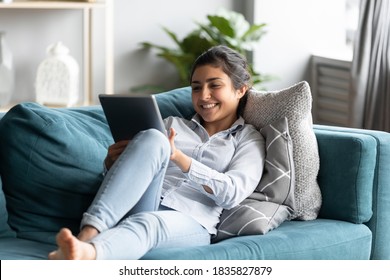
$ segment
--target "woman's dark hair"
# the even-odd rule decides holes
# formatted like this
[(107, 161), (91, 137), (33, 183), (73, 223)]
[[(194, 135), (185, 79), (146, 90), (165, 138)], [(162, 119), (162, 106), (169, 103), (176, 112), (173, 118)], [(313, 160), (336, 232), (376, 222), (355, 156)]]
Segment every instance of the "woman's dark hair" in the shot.
[[(191, 83), (193, 75), (196, 69), (201, 66), (207, 65), (211, 65), (215, 67), (221, 67), (224, 73), (226, 73), (232, 81), (234, 89), (237, 90), (246, 85), (249, 90), (252, 86), (252, 81), (248, 65), (246, 58), (234, 50), (226, 46), (220, 45), (221, 46), (216, 46), (209, 49), (200, 55), (195, 61), (192, 67), (190, 78), (190, 83)], [(247, 93), (240, 99), (240, 103), (238, 109), (238, 114), (240, 115), (246, 103), (247, 97)]]

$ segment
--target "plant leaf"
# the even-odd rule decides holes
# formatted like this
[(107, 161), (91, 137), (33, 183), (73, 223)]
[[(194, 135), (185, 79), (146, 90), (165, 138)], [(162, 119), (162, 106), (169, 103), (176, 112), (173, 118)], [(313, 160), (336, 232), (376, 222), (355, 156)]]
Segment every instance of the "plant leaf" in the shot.
[(175, 34), (167, 28), (165, 27), (163, 27), (163, 29), (168, 35), (177, 45), (180, 49), (181, 47), (181, 43)]
[(221, 34), (229, 37), (234, 38), (236, 35), (236, 33), (234, 29), (231, 25), (230, 21), (228, 19), (221, 16), (210, 16), (210, 15), (206, 17), (209, 19), (211, 26), (215, 27)]
[(157, 50), (164, 51), (169, 51), (169, 48), (161, 46), (147, 42), (142, 42), (141, 44), (143, 48), (147, 49), (152, 48), (159, 49)]
[(214, 44), (210, 43), (210, 41), (197, 31), (198, 32), (193, 32), (184, 38), (182, 44), (182, 49), (184, 53), (192, 53), (195, 58), (214, 45)]
[(266, 25), (267, 24), (260, 24), (256, 25), (251, 25), (247, 31), (245, 32), (241, 38), (244, 41), (258, 42), (261, 38), (266, 32), (264, 29)]
[[(164, 32), (175, 42), (176, 48), (170, 48), (147, 42), (142, 43), (142, 47), (150, 49), (153, 48), (158, 50), (157, 55), (162, 58), (171, 63), (176, 67), (182, 85), (188, 85), (190, 70), (195, 59), (206, 50), (213, 46), (220, 45), (225, 45), (235, 50), (245, 56), (247, 51), (252, 51), (257, 43), (265, 33), (265, 28), (266, 24), (257, 24), (251, 25), (242, 14), (224, 9), (213, 15), (207, 15), (208, 23), (196, 23), (197, 27), (184, 38), (181, 41), (176, 34), (167, 28), (163, 27)], [(255, 72), (251, 63), (249, 63), (250, 70), (252, 75), (252, 79), (255, 85), (260, 84), (272, 78), (272, 77)]]
[(226, 19), (229, 23), (231, 27), (234, 31), (235, 35), (236, 38), (240, 38), (250, 27), (250, 24), (241, 13), (224, 9), (220, 9), (217, 15), (222, 17)]
[(211, 26), (198, 23), (198, 25), (201, 31), (203, 31), (203, 34), (207, 36), (210, 42), (210, 44), (215, 45), (225, 44), (225, 40), (224, 40), (222, 35), (218, 32), (219, 31)]
[(159, 54), (159, 56), (174, 64), (177, 70), (182, 84), (188, 84), (189, 79), (189, 75), (190, 69), (195, 58), (192, 54), (175, 53), (171, 52), (170, 53), (166, 52), (164, 53)]

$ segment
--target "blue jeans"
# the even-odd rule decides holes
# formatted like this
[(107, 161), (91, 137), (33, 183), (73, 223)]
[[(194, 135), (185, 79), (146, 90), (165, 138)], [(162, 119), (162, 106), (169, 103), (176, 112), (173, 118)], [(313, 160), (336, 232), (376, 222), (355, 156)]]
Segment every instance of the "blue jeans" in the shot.
[(167, 137), (158, 131), (153, 129), (139, 133), (128, 145), (122, 154), (108, 172), (93, 202), (83, 217), (81, 227), (89, 225), (94, 227), (101, 233), (90, 241), (95, 246), (98, 259), (138, 259), (153, 248), (186, 246), (190, 245), (205, 245), (210, 243), (210, 236), (206, 229), (191, 217), (183, 213), (160, 206), (161, 190), (165, 174), (169, 161), (171, 148)]

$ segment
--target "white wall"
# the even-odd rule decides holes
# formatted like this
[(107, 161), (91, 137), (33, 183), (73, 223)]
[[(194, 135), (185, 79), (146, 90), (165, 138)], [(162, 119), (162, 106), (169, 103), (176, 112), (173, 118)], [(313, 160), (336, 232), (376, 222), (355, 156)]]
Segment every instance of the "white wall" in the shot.
[[(203, 21), (206, 15), (215, 12), (220, 7), (241, 11), (247, 11), (247, 17), (258, 23), (263, 22), (268, 23), (267, 32), (254, 52), (255, 66), (259, 71), (279, 77), (265, 86), (269, 89), (279, 89), (308, 78), (308, 67), (310, 55), (319, 48), (328, 50), (337, 48), (344, 43), (344, 0), (184, 0), (114, 0), (114, 45), (115, 75), (114, 80), (116, 92), (125, 92), (134, 86), (152, 83), (169, 87), (175, 86), (177, 82), (174, 77), (175, 69), (165, 61), (157, 57), (153, 54), (140, 50), (140, 42), (145, 41), (172, 46), (171, 41), (160, 27), (165, 26), (177, 33), (181, 37), (194, 28), (194, 21)], [(34, 100), (34, 83), (37, 65), (45, 58), (45, 50), (48, 45), (61, 39), (70, 49), (72, 54), (81, 65), (82, 57), (82, 13), (75, 11), (13, 10), (0, 10), (0, 30), (6, 30), (8, 43), (14, 54), (17, 78), (14, 102)], [(94, 33), (94, 41), (98, 46), (94, 54), (94, 95), (104, 92), (104, 31)], [(103, 30), (104, 14), (102, 10), (93, 18), (98, 30)]]
[[(204, 21), (207, 14), (213, 13), (220, 7), (239, 10), (245, 1), (225, 0), (196, 0), (192, 1), (172, 0), (114, 0), (114, 46), (115, 72), (114, 83), (116, 92), (125, 92), (134, 86), (153, 83), (162, 84), (168, 87), (175, 86), (176, 81), (173, 77), (175, 69), (169, 64), (152, 53), (141, 51), (140, 42), (147, 41), (164, 45), (173, 45), (160, 27), (165, 26), (182, 36), (194, 28), (194, 21)], [(7, 31), (7, 41), (14, 55), (16, 74), (16, 87), (12, 102), (33, 101), (35, 97), (34, 81), (38, 65), (45, 58), (47, 46), (60, 40), (71, 49), (71, 53), (82, 67), (82, 13), (77, 11), (11, 10), (0, 10), (0, 30)], [(98, 31), (93, 37), (97, 47), (94, 51), (94, 95), (104, 92), (104, 11), (98, 11), (93, 18)]]
[(82, 60), (82, 33), (80, 32), (82, 24), (82, 12), (53, 10), (49, 12), (41, 10), (9, 10), (5, 9), (0, 11), (0, 30), (7, 31), (7, 42), (13, 54), (16, 78), (15, 92), (13, 98), (14, 101), (29, 101), (35, 99), (35, 93), (34, 84), (36, 71), (39, 64), (46, 56), (46, 47), (54, 42), (61, 41), (69, 47), (72, 54), (80, 64)]
[(267, 33), (260, 42), (254, 53), (254, 63), (255, 67), (258, 71), (276, 76), (278, 78), (265, 84), (266, 89), (271, 90), (275, 90), (287, 87), (297, 82), (310, 79), (309, 68), (310, 56), (314, 53), (325, 53), (333, 55), (342, 55), (345, 44), (345, 0), (253, 0), (252, 4), (253, 16), (253, 20), (257, 23), (263, 22), (268, 24), (267, 29)]
[(163, 85), (168, 88), (173, 87), (179, 82), (175, 78), (175, 70), (173, 66), (162, 59), (156, 57), (155, 52), (148, 52), (140, 49), (140, 42), (146, 41), (165, 46), (174, 46), (170, 38), (163, 32), (162, 27), (166, 27), (176, 33), (181, 39), (195, 27), (195, 21), (205, 22), (206, 14), (215, 13), (220, 6), (230, 9), (234, 8), (234, 0), (198, 0), (194, 1), (172, 0), (167, 0), (163, 1), (157, 0), (115, 0), (115, 7), (115, 84), (117, 92), (127, 91), (134, 86), (146, 84), (150, 84)]

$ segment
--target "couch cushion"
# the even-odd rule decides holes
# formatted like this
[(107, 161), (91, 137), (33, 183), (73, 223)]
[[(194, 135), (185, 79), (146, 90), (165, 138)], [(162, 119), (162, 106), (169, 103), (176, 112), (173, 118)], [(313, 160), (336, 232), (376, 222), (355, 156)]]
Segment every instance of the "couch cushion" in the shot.
[(293, 218), (304, 220), (316, 219), (321, 206), (321, 193), (317, 182), (317, 178), (319, 167), (319, 159), (317, 143), (312, 126), (311, 105), (312, 101), (310, 88), (307, 82), (302, 82), (280, 91), (264, 92), (253, 91), (249, 92), (248, 100), (244, 110), (243, 118), (249, 123), (252, 124), (257, 128), (261, 128), (278, 119), (283, 117), (287, 117), (289, 125), (289, 129), (293, 144), (293, 154), (295, 169), (295, 200), (296, 206)]
[(348, 222), (322, 219), (318, 219), (310, 221), (287, 221), (282, 224), (276, 229), (264, 235), (259, 235), (245, 236), (228, 239), (222, 241), (211, 245), (203, 246), (180, 248), (171, 248), (155, 249), (145, 255), (142, 259), (170, 259), (175, 260), (179, 259), (210, 260), (215, 259), (230, 260), (247, 259), (266, 260), (316, 260), (320, 259), (325, 260), (366, 260), (370, 258), (371, 240), (372, 236), (370, 230), (363, 224), (353, 224)]
[(48, 253), (56, 249), (57, 245), (45, 244), (40, 242), (22, 239), (16, 238), (0, 238), (0, 260), (47, 260)]
[[(192, 259), (196, 260), (207, 259), (237, 260), (242, 259), (286, 260), (295, 259), (307, 260), (324, 259), (344, 259), (348, 260), (359, 259), (368, 259), (370, 255), (371, 241), (371, 231), (364, 225), (357, 225), (347, 222), (318, 219), (314, 221), (288, 221), (284, 223), (276, 230), (264, 235), (247, 236), (228, 239), (212, 245), (180, 248), (176, 247), (156, 249), (146, 254), (142, 259), (153, 259), (157, 260), (168, 259), (174, 260), (183, 259)], [(53, 250), (56, 246), (12, 238), (5, 238), (0, 240), (0, 259), (46, 259), (48, 252)]]
[[(10, 228), (8, 224), (8, 215), (6, 207), (6, 203), (3, 190), (2, 187), (1, 172), (0, 175), (0, 238), (7, 237), (13, 237), (16, 235)], [(0, 112), (0, 122), (5, 113), (6, 112)]]
[(17, 233), (19, 237), (51, 243), (54, 242), (54, 234), (62, 227), (68, 227), (77, 232), (82, 214), (90, 204), (102, 180), (102, 163), (105, 157), (108, 145), (112, 143), (112, 138), (106, 123), (101, 107), (72, 109), (51, 109), (32, 103), (24, 103), (16, 106), (5, 115), (0, 122), (0, 171), (2, 175), (3, 187), (6, 198), (9, 217), (9, 224)]
[(8, 215), (6, 207), (6, 202), (3, 191), (2, 186), (2, 180), (0, 175), (0, 238), (11, 237), (15, 237), (15, 233), (11, 230), (8, 224)]
[(320, 170), (318, 178), (323, 196), (323, 204), (319, 215), (324, 218), (349, 221), (355, 223), (361, 223), (369, 221), (372, 215), (373, 184), (376, 160), (376, 140), (372, 137), (368, 135), (357, 134), (352, 132), (339, 133), (332, 131), (318, 130), (316, 134), (318, 141), (320, 157)]

